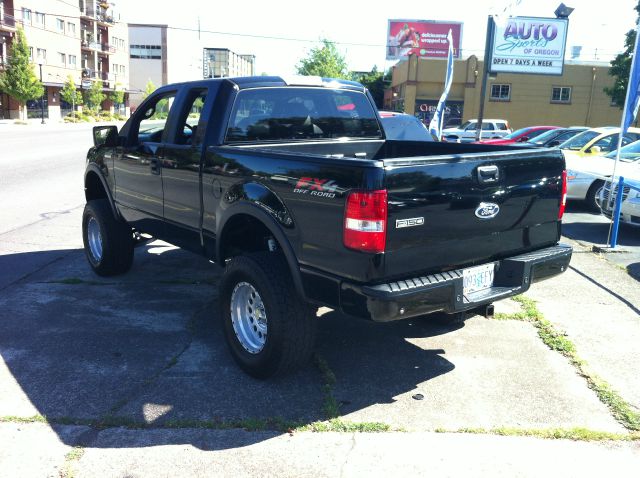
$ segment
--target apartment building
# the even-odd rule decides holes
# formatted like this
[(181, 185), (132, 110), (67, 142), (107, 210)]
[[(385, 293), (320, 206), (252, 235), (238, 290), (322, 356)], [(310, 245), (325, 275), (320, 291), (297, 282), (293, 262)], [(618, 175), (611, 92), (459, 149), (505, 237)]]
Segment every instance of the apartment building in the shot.
[[(111, 3), (103, 1), (45, 0), (0, 0), (0, 69), (5, 68), (11, 44), (17, 28), (23, 28), (29, 46), (35, 72), (38, 77), (42, 68), (42, 80), (46, 92), (42, 99), (28, 102), (26, 106), (28, 117), (40, 117), (43, 104), (44, 116), (50, 120), (58, 120), (71, 111), (72, 107), (60, 98), (60, 92), (70, 74), (78, 89), (87, 89), (95, 82), (100, 82), (106, 95), (116, 89), (129, 91), (129, 79), (128, 28), (120, 20)], [(6, 94), (0, 94), (0, 118), (19, 118), (20, 114), (18, 103)], [(108, 98), (102, 105), (103, 109), (113, 111), (114, 106)], [(125, 93), (125, 105), (117, 105), (120, 113), (127, 114), (127, 97)]]
[(205, 48), (203, 51), (203, 78), (233, 77), (250, 76), (255, 75), (255, 55), (243, 54), (238, 54), (226, 48)]

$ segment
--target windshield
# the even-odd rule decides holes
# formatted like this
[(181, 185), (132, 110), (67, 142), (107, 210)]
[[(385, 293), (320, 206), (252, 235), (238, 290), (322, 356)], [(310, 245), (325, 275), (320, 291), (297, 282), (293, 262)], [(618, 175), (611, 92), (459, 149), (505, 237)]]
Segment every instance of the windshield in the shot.
[(515, 131), (504, 137), (503, 139), (515, 139), (531, 130), (533, 128), (528, 127), (526, 128), (522, 128)]
[(238, 93), (229, 122), (226, 137), (226, 142), (251, 141), (269, 141), (335, 138), (383, 138), (374, 108), (364, 93), (340, 89), (283, 87), (281, 88), (261, 88), (242, 90)]
[(410, 115), (398, 115), (391, 117), (385, 117), (381, 118), (381, 122), (386, 135), (386, 139), (391, 140), (428, 141), (433, 141), (433, 140), (425, 125), (417, 118)]
[(582, 148), (593, 139), (600, 135), (600, 133), (591, 130), (587, 130), (577, 135), (563, 143), (559, 146), (561, 149), (578, 150)]
[[(621, 161), (628, 162), (634, 162), (640, 160), (640, 140), (625, 146), (620, 149), (620, 157)], [(616, 156), (617, 150), (613, 150), (613, 151), (605, 155), (605, 157), (616, 160)]]
[(529, 143), (538, 145), (542, 145), (551, 140), (557, 136), (562, 133), (562, 130), (550, 130), (543, 133), (538, 136), (527, 141)]

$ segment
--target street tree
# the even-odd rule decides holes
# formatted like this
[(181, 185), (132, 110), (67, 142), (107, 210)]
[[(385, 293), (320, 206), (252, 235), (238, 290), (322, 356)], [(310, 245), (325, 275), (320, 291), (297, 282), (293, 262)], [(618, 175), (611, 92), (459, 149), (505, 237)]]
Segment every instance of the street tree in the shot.
[(157, 88), (150, 78), (145, 87), (142, 98), (143, 100), (145, 99), (157, 89)]
[(370, 72), (363, 74), (355, 74), (352, 76), (353, 80), (361, 83), (368, 89), (372, 96), (378, 109), (382, 109), (384, 101), (384, 91), (391, 81), (391, 71), (389, 70), (385, 73), (378, 71), (377, 66), (374, 66)]
[[(615, 59), (610, 62), (611, 66), (609, 70), (609, 75), (614, 77), (614, 84), (612, 88), (607, 87), (603, 91), (610, 97), (613, 103), (622, 108), (624, 104), (631, 66), (633, 51), (635, 45), (636, 35), (636, 31), (633, 29), (626, 33), (625, 44), (625, 49), (623, 53), (617, 55)], [(640, 15), (640, 0), (635, 8), (636, 12)]]
[(110, 99), (113, 103), (115, 108), (116, 107), (124, 103), (125, 92), (123, 89), (119, 89), (119, 87), (121, 87), (120, 83), (116, 83), (114, 86), (114, 90), (110, 95)]
[(106, 95), (103, 92), (103, 86), (102, 81), (94, 81), (89, 89), (85, 90), (85, 95), (84, 100), (87, 105), (89, 109), (97, 113), (100, 109), (102, 102), (106, 99)]
[(334, 43), (326, 39), (321, 39), (321, 46), (313, 48), (310, 50), (306, 58), (301, 59), (296, 66), (297, 73), (301, 75), (308, 75), (335, 78), (349, 79), (350, 76), (345, 58), (337, 49)]
[(33, 65), (30, 61), (29, 48), (23, 30), (19, 27), (16, 31), (12, 45), (9, 51), (9, 56), (6, 71), (0, 74), (0, 91), (5, 92), (20, 103), (21, 117), (24, 113), (24, 105), (27, 101), (39, 98), (44, 94), (44, 88), (42, 84), (35, 75)]
[(83, 103), (82, 94), (77, 89), (72, 75), (68, 75), (67, 79), (63, 87), (60, 92), (60, 97), (66, 102), (72, 105), (72, 111), (75, 111), (75, 106)]

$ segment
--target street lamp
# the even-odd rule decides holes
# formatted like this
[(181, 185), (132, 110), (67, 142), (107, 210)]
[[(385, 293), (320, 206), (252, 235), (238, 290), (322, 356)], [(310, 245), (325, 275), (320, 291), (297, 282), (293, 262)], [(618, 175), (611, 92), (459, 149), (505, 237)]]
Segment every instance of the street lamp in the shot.
[[(44, 94), (46, 94), (46, 86), (45, 88), (43, 84), (44, 91), (40, 101), (41, 105), (41, 124), (45, 124), (44, 115)], [(39, 69), (40, 75), (40, 79), (41, 85), (43, 82), (43, 77), (42, 68), (44, 61), (44, 60), (41, 56), (38, 60)]]

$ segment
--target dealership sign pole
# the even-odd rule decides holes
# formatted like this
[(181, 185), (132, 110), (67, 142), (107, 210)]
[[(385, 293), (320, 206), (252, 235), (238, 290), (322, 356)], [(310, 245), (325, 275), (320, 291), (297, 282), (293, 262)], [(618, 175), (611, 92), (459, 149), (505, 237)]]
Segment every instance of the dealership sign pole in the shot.
[[(638, 36), (640, 25), (636, 25), (636, 36), (635, 43), (625, 99), (615, 161), (611, 179), (609, 198), (607, 199), (610, 210), (614, 191), (613, 185), (616, 180), (615, 176), (620, 157), (623, 137), (630, 125), (636, 117), (640, 106), (640, 89), (640, 62), (637, 61), (638, 45), (639, 40)], [(619, 224), (615, 219), (616, 214), (619, 215), (617, 208), (613, 212), (611, 225), (609, 231), (609, 239), (613, 237), (617, 237), (617, 228)], [(618, 185), (617, 194), (621, 196), (623, 193)], [(612, 248), (615, 248), (615, 244), (612, 240), (610, 244)]]

